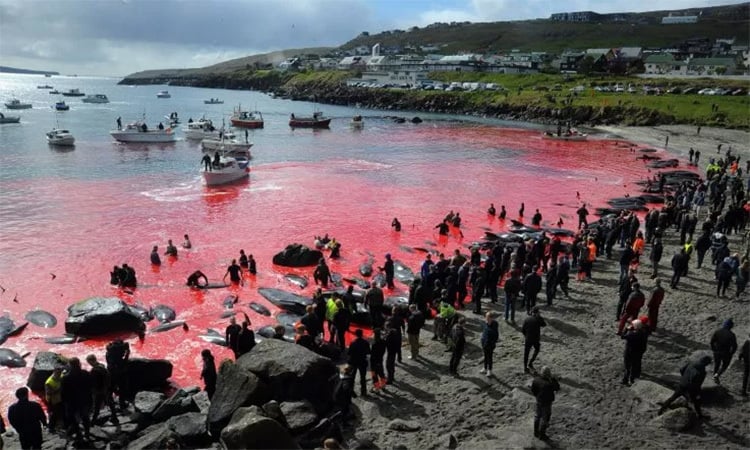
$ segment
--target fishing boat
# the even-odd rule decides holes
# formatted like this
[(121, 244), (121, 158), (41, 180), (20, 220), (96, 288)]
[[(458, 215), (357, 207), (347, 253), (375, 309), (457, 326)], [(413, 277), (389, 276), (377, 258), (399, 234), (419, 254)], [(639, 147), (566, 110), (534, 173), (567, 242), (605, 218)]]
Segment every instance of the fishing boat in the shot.
[(204, 104), (224, 104), (224, 101), (221, 100), (217, 98), (211, 98), (208, 100), (204, 100)]
[(60, 111), (66, 111), (70, 109), (69, 105), (66, 104), (65, 101), (57, 101), (54, 106), (55, 110)]
[(37, 89), (53, 89), (53, 86), (51, 86), (46, 84), (44, 85), (39, 85), (38, 84)]
[(352, 118), (350, 125), (353, 129), (359, 129), (363, 128), (364, 124), (364, 123), (363, 119), (361, 115), (357, 115)]
[(160, 91), (156, 94), (157, 98), (171, 98), (171, 96), (167, 90), (163, 90), (161, 91)]
[(0, 113), (0, 124), (19, 123), (20, 121), (20, 116), (7, 116), (2, 113)]
[(6, 108), (9, 109), (15, 110), (24, 109), (29, 109), (33, 106), (29, 103), (24, 103), (19, 100), (14, 98), (9, 101), (10, 102), (5, 103)]
[(555, 140), (568, 141), (586, 141), (588, 137), (588, 134), (580, 132), (577, 130), (572, 128), (568, 130), (559, 134), (548, 131), (543, 134), (543, 139)]
[(150, 129), (143, 120), (128, 124), (124, 129), (111, 130), (110, 135), (116, 140), (120, 142), (131, 143), (165, 143), (177, 141), (173, 128), (169, 127), (162, 129), (158, 128)]
[(331, 122), (331, 118), (327, 118), (322, 115), (322, 112), (315, 112), (312, 117), (299, 117), (291, 114), (289, 122), (289, 126), (293, 128), (328, 128)]
[[(204, 161), (203, 166), (202, 173), (206, 186), (217, 186), (232, 183), (243, 179), (247, 177), (249, 173), (249, 167), (250, 155), (249, 151), (244, 152), (238, 151), (217, 151), (211, 161), (210, 170), (206, 170)], [(204, 158), (211, 159), (210, 155), (205, 155)]]
[(188, 123), (187, 128), (185, 131), (185, 135), (186, 139), (194, 140), (213, 139), (221, 140), (223, 138), (231, 139), (236, 136), (229, 130), (225, 130), (223, 126), (220, 128), (216, 128), (210, 119), (201, 118), (200, 120)]
[(232, 125), (238, 127), (254, 129), (264, 128), (264, 121), (261, 112), (257, 111), (242, 111), (240, 106), (234, 110), (230, 120)]
[(51, 90), (53, 91), (49, 91), (49, 94), (57, 95), (61, 93), (57, 90)]
[(109, 101), (108, 97), (104, 94), (95, 94), (93, 95), (89, 95), (82, 99), (82, 102), (86, 103), (90, 103), (101, 104), (109, 103)]
[(75, 142), (75, 138), (69, 130), (55, 128), (45, 134), (49, 145), (60, 146), (73, 146)]
[(85, 93), (79, 91), (81, 90), (77, 89), (70, 89), (70, 90), (62, 92), (63, 97), (64, 96), (77, 97), (81, 97), (85, 96)]
[(246, 142), (242, 142), (236, 139), (232, 138), (217, 139), (213, 138), (206, 138), (201, 141), (202, 152), (213, 152), (217, 151), (224, 152), (240, 151), (249, 153), (249, 149), (253, 146), (253, 143)]

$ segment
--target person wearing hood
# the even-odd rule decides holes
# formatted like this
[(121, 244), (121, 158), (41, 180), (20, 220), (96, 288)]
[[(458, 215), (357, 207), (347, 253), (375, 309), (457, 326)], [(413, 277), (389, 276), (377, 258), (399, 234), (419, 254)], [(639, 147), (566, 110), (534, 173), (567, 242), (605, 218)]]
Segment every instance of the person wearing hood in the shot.
[(494, 312), (487, 312), (485, 316), (485, 321), (482, 325), (481, 345), (483, 350), (484, 358), (483, 363), (484, 369), (480, 372), (488, 377), (492, 377), (493, 354), (497, 343), (499, 339), (499, 324), (494, 318)]
[(624, 363), (625, 369), (622, 381), (622, 385), (630, 385), (634, 383), (636, 378), (640, 378), (642, 357), (647, 348), (648, 334), (647, 330), (643, 323), (639, 320), (633, 320), (622, 337), (626, 342), (624, 354)]
[(714, 366), (713, 377), (716, 383), (719, 384), (719, 378), (729, 366), (733, 355), (737, 349), (737, 343), (735, 334), (731, 331), (733, 327), (733, 323), (732, 319), (726, 319), (723, 324), (722, 327), (713, 334), (710, 344), (714, 357)]
[(727, 256), (718, 264), (717, 264), (715, 272), (717, 282), (716, 295), (718, 297), (726, 297), (726, 291), (731, 282), (734, 271), (731, 257)]
[(658, 277), (655, 281), (655, 287), (647, 304), (650, 332), (656, 331), (658, 320), (659, 309), (665, 297), (665, 290), (661, 286), (661, 281)]
[(541, 375), (537, 375), (534, 379), (531, 386), (531, 390), (536, 399), (536, 409), (534, 421), (534, 436), (544, 440), (548, 439), (546, 432), (550, 422), (552, 409), (552, 404), (555, 399), (555, 392), (559, 390), (560, 386), (558, 381), (552, 374), (551, 370), (546, 366), (541, 369)]
[(699, 418), (708, 418), (701, 412), (700, 400), (701, 388), (706, 376), (706, 367), (711, 363), (712, 358), (706, 355), (702, 357), (697, 361), (689, 362), (681, 368), (681, 378), (677, 388), (670, 398), (663, 402), (658, 413), (659, 415), (663, 414), (671, 403), (680, 397), (685, 397), (689, 404), (692, 404)]
[(387, 285), (388, 289), (394, 289), (394, 273), (395, 275), (394, 266), (394, 262), (391, 258), (390, 252), (385, 255), (385, 262), (383, 267), (380, 267), (380, 270), (384, 271)]

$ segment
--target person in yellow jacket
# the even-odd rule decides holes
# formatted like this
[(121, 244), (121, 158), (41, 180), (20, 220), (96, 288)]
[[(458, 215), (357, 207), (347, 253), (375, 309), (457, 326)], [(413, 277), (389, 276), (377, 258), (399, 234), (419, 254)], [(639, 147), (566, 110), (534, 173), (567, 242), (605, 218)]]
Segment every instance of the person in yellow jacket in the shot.
[(47, 379), (45, 383), (45, 400), (47, 404), (49, 416), (49, 431), (53, 433), (56, 427), (63, 425), (64, 410), (62, 402), (62, 387), (63, 371), (61, 367), (55, 367), (52, 373)]
[(334, 298), (331, 297), (326, 300), (326, 310), (325, 317), (328, 323), (329, 340), (330, 344), (335, 342), (335, 331), (333, 318), (338, 311), (338, 307)]

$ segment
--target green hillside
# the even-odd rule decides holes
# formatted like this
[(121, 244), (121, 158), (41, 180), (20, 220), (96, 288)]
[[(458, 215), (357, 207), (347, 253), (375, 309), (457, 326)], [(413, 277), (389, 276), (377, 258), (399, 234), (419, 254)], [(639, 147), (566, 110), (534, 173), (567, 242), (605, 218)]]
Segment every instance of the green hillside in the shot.
[(558, 53), (565, 49), (603, 48), (629, 46), (651, 47), (674, 46), (690, 38), (701, 37), (712, 39), (721, 38), (735, 38), (737, 44), (748, 44), (750, 40), (750, 2), (736, 5), (680, 10), (675, 15), (701, 15), (697, 24), (661, 25), (661, 18), (668, 15), (670, 11), (659, 11), (643, 13), (626, 13), (614, 15), (606, 15), (599, 21), (582, 23), (553, 21), (546, 19), (507, 22), (434, 24), (423, 28), (414, 27), (408, 31), (393, 30), (371, 35), (363, 34), (341, 46), (342, 49), (350, 49), (360, 45), (371, 46), (379, 42), (382, 47), (436, 45), (441, 47), (440, 53), (471, 52), (482, 53), (515, 49), (526, 51), (544, 51)]

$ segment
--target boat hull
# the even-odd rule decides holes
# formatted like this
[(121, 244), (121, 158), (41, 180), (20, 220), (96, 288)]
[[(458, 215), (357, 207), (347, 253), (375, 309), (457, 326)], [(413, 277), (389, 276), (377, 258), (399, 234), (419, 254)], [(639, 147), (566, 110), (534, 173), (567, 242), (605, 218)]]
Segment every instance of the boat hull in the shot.
[(202, 149), (204, 152), (217, 151), (223, 151), (227, 152), (238, 151), (249, 151), (253, 144), (251, 143), (245, 143), (214, 139), (203, 139), (201, 142)]
[(224, 104), (224, 102), (222, 101), (205, 101), (204, 99), (204, 104)]
[(326, 119), (319, 120), (305, 119), (291, 119), (289, 122), (289, 126), (293, 128), (329, 128), (331, 120), (330, 118)]
[(20, 116), (5, 116), (7, 117), (0, 118), (0, 124), (20, 123)]
[(81, 97), (85, 96), (85, 93), (79, 93), (63, 92), (62, 94), (63, 96), (72, 97)]
[(29, 104), (5, 104), (6, 108), (12, 110), (31, 109), (33, 105)]
[(109, 100), (105, 98), (91, 98), (87, 97), (81, 100), (84, 103), (101, 104), (104, 104), (109, 103)]
[(251, 129), (260, 129), (264, 128), (264, 121), (251, 121), (236, 119), (231, 119), (232, 126)]
[(176, 138), (174, 132), (171, 130), (156, 130), (143, 132), (139, 131), (114, 130), (109, 133), (116, 141), (127, 143), (162, 143), (175, 142)]
[(60, 146), (74, 146), (75, 142), (75, 138), (72, 136), (66, 136), (68, 137), (48, 138), (47, 137), (47, 141), (49, 145)]
[(250, 175), (247, 169), (247, 164), (241, 166), (242, 168), (236, 168), (233, 170), (224, 170), (204, 171), (202, 172), (204, 180), (206, 186), (216, 186), (229, 184), (237, 182), (246, 178)]
[(209, 131), (198, 129), (184, 129), (185, 138), (191, 140), (217, 139), (218, 141), (220, 130), (217, 129), (213, 131)]

